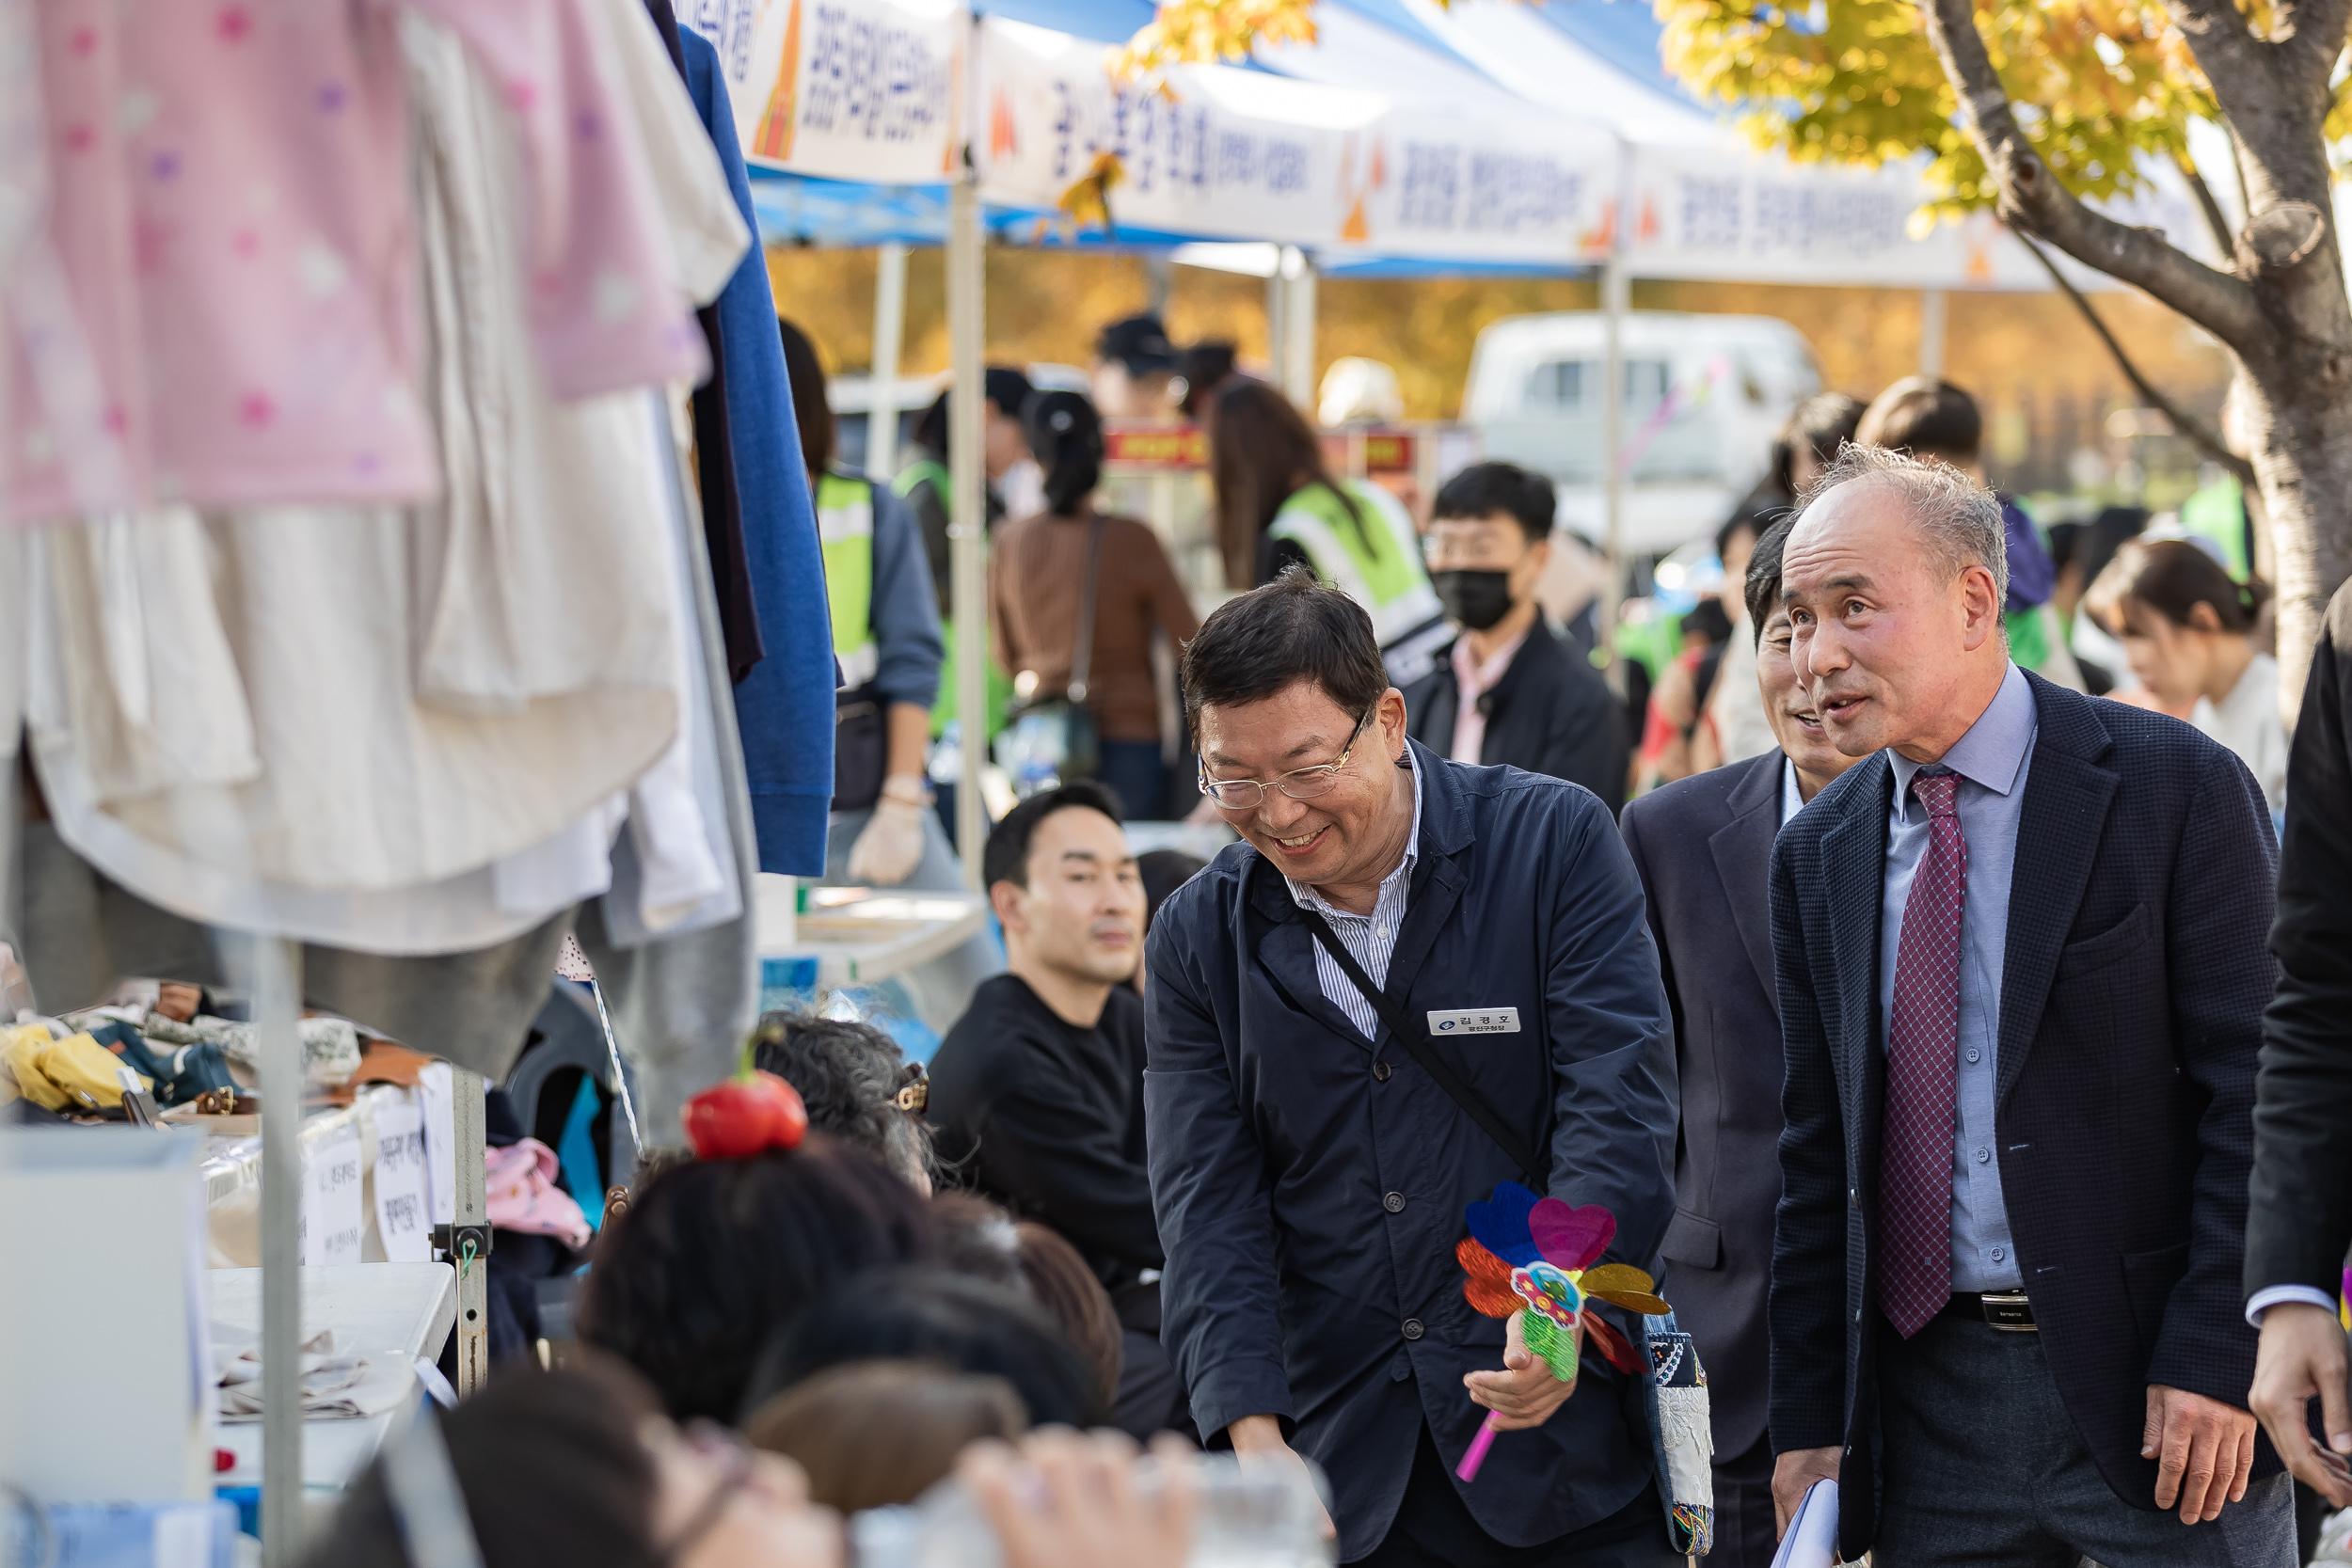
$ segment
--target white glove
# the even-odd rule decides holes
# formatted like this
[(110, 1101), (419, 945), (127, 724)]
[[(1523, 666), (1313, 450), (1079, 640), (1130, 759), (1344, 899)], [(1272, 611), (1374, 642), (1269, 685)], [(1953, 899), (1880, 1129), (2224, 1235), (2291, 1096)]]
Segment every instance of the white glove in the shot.
[(917, 775), (895, 775), (886, 780), (869, 821), (852, 845), (847, 869), (850, 880), (877, 886), (895, 886), (913, 873), (922, 858), (925, 845), (924, 816), (932, 809), (927, 782)]

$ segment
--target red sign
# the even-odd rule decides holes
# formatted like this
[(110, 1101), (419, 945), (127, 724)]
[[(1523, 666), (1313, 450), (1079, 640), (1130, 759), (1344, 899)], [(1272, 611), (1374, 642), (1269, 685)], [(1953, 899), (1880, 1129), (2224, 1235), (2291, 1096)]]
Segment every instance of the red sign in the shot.
[(1106, 421), (1104, 431), (1104, 459), (1107, 466), (1126, 470), (1194, 471), (1207, 467), (1208, 454), (1205, 432), (1193, 423)]

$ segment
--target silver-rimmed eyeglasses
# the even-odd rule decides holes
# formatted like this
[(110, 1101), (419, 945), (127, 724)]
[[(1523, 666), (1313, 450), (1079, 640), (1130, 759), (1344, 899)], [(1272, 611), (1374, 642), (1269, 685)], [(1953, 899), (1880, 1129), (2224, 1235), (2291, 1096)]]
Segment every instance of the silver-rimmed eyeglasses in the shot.
[(1255, 810), (1263, 801), (1266, 790), (1275, 789), (1292, 800), (1311, 800), (1327, 794), (1336, 786), (1338, 775), (1348, 764), (1354, 746), (1377, 708), (1376, 702), (1359, 720), (1339, 757), (1330, 763), (1295, 769), (1265, 782), (1251, 780), (1216, 780), (1209, 776), (1203, 764), (1200, 776), (1200, 787), (1220, 809), (1232, 811)]

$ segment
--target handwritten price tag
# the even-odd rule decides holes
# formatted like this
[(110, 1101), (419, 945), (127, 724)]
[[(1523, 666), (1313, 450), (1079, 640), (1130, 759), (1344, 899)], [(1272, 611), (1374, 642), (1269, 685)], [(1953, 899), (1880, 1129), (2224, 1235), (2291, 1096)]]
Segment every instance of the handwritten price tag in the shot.
[(432, 1261), (426, 1154), (422, 1110), (414, 1103), (389, 1101), (388, 1097), (378, 1099), (374, 1111), (378, 1155), (373, 1176), (375, 1217), (388, 1261), (426, 1262)]
[(363, 1230), (361, 1142), (358, 1127), (349, 1124), (307, 1148), (301, 1219), (302, 1260), (306, 1266), (359, 1263)]

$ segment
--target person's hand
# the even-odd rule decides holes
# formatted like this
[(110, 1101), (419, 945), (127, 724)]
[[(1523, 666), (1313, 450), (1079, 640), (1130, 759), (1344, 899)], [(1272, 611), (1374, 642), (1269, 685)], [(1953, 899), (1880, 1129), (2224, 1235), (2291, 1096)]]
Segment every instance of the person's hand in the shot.
[(2163, 1386), (2149, 1385), (2141, 1457), (2159, 1460), (2159, 1474), (2153, 1497), (2160, 1510), (2177, 1508), (2185, 1525), (2217, 1519), (2224, 1503), (2242, 1500), (2250, 1476), (2256, 1422), (2251, 1413), (2204, 1396)]
[[(1304, 1462), (1282, 1437), (1279, 1419), (1272, 1415), (1255, 1415), (1237, 1418), (1227, 1427), (1227, 1434), (1237, 1459), (1245, 1465), (1260, 1464), (1278, 1466), (1286, 1465), (1304, 1471)], [(1336, 1529), (1327, 1511), (1321, 1511), (1320, 1532), (1325, 1540), (1336, 1540)]]
[(1837, 1481), (1842, 1453), (1838, 1446), (1784, 1451), (1775, 1460), (1772, 1484), (1777, 1539), (1784, 1536), (1808, 1491), (1820, 1481)]
[(850, 880), (875, 886), (897, 886), (914, 871), (922, 857), (925, 842), (924, 815), (931, 809), (927, 783), (919, 776), (895, 775), (886, 780), (869, 819), (852, 845), (846, 870)]
[[(2344, 1456), (2352, 1454), (2352, 1402), (2347, 1401), (2347, 1338), (2334, 1313), (2312, 1304), (2289, 1302), (2269, 1306), (2262, 1316), (2257, 1362), (2249, 1402), (2292, 1474), (2337, 1508), (2352, 1506), (2352, 1471)], [(2308, 1401), (2318, 1397), (2328, 1447), (2322, 1449), (2312, 1440), (2307, 1422)]]
[(1051, 1427), (1025, 1437), (1019, 1451), (994, 1440), (973, 1444), (960, 1457), (955, 1473), (993, 1527), (1008, 1568), (1099, 1568), (1113, 1562), (1136, 1568), (1182, 1568), (1190, 1554), (1196, 1498), (1186, 1443), (1164, 1438), (1156, 1447), (1164, 1481), (1153, 1498), (1141, 1496), (1136, 1484), (1136, 1446), (1122, 1434), (1109, 1431), (1085, 1434)]
[[(1575, 1392), (1575, 1380), (1564, 1382), (1555, 1376), (1546, 1362), (1526, 1347), (1521, 1313), (1514, 1313), (1507, 1321), (1504, 1371), (1474, 1371), (1464, 1375), (1464, 1384), (1474, 1402), (1495, 1412), (1489, 1422), (1499, 1433), (1540, 1427)], [(1575, 1332), (1581, 1369), (1584, 1332), (1582, 1312), (1579, 1313)]]

